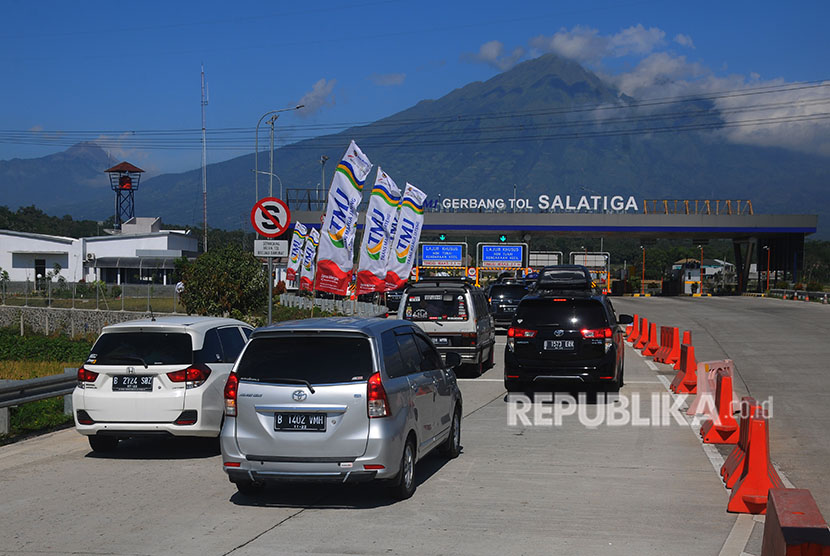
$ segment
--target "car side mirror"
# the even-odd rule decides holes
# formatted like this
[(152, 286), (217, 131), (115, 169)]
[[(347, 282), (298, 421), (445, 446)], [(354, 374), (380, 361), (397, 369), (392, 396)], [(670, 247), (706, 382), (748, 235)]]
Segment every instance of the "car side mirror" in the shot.
[(628, 324), (632, 324), (633, 322), (633, 318), (631, 315), (625, 314), (621, 314), (618, 319), (618, 323), (623, 325)]
[(453, 352), (449, 352), (445, 354), (445, 363), (448, 368), (454, 368), (460, 366), (462, 360), (460, 354)]

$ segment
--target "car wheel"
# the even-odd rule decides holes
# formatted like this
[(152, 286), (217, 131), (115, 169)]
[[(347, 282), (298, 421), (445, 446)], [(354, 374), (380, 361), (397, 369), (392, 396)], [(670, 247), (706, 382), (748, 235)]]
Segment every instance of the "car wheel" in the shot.
[(265, 487), (265, 483), (249, 480), (241, 480), (234, 483), (239, 493), (248, 496), (255, 496), (259, 494), (263, 491)]
[(94, 452), (105, 453), (110, 453), (115, 451), (117, 447), (119, 439), (115, 436), (104, 436), (95, 435), (87, 437), (91, 448)]
[(441, 453), (449, 459), (453, 459), (459, 456), (461, 449), (461, 411), (459, 407), (456, 407), (453, 415), (449, 437), (447, 439), (441, 446), (440, 449)]
[(495, 366), (494, 357), (495, 348), (495, 344), (493, 344), (490, 348), (489, 355), (486, 368), (489, 369), (493, 368)]
[(414, 467), (415, 469), (415, 444), (411, 438), (406, 441), (403, 452), (398, 476), (392, 489), (392, 493), (395, 498), (402, 500), (410, 498), (415, 490)]

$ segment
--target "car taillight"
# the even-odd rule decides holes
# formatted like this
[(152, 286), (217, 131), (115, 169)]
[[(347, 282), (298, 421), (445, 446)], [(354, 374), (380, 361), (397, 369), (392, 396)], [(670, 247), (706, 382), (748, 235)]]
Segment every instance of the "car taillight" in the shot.
[(178, 383), (184, 382), (187, 389), (194, 388), (202, 385), (207, 379), (211, 372), (208, 367), (201, 365), (195, 365), (182, 370), (166, 373), (171, 382)]
[(537, 334), (537, 330), (519, 328), (513, 327), (509, 327), (507, 335), (510, 338), (533, 338)]
[(581, 334), (583, 338), (613, 338), (613, 332), (611, 328), (602, 328), (600, 329), (582, 329)]
[(233, 417), (237, 416), (237, 408), (238, 380), (236, 373), (230, 373), (227, 380), (224, 390), (225, 410), (225, 415)]
[[(473, 346), (477, 346), (477, 333), (461, 333), (462, 341), (462, 345)], [(466, 339), (466, 344), (464, 343)]]
[(388, 399), (384, 388), (381, 382), (381, 378), (379, 373), (375, 373), (369, 379), (367, 385), (367, 412), (369, 418), (387, 417), (390, 413)]
[(78, 369), (77, 378), (79, 385), (83, 386), (83, 383), (88, 382), (95, 382), (99, 374), (88, 370), (83, 367)]

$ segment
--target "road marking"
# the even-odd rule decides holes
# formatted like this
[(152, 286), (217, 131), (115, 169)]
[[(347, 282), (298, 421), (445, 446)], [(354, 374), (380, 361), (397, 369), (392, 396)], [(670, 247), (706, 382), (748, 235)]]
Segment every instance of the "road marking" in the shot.
[(456, 380), (459, 382), (503, 382), (503, 379), (476, 378), (457, 378)]
[(752, 532), (755, 523), (752, 514), (739, 514), (718, 556), (738, 556), (744, 553), (744, 550)]
[(657, 366), (651, 361), (645, 360), (646, 364), (650, 369), (654, 371), (658, 371), (659, 370)]
[(625, 383), (626, 385), (637, 384), (661, 384), (661, 382), (659, 381), (637, 381), (627, 380), (626, 378)]
[(665, 386), (667, 390), (670, 390), (670, 385), (671, 383), (666, 376), (662, 375), (658, 375), (658, 378), (661, 383)]

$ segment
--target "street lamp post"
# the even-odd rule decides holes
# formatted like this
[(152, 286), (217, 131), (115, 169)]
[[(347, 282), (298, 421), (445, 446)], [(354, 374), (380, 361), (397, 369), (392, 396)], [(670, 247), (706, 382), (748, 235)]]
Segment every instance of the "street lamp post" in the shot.
[(702, 294), (703, 292), (703, 245), (701, 244), (699, 245), (700, 253), (699, 278), (699, 293)]
[(770, 269), (770, 256), (771, 250), (769, 246), (764, 246), (763, 249), (767, 251), (767, 257), (766, 280), (766, 292), (769, 293), (769, 289)]
[[(257, 124), (255, 130), (255, 168), (254, 172), (255, 176), (255, 202), (259, 201), (258, 186), (258, 178), (259, 174), (258, 165), (258, 130), (260, 125), (265, 118), (270, 115), (274, 115), (283, 112), (297, 110), (305, 106), (301, 104), (292, 108), (288, 108), (269, 111), (262, 115)], [(271, 134), (271, 164), (273, 165), (273, 122), (276, 121), (276, 117), (269, 121), (272, 127)], [(273, 173), (273, 166), (271, 167), (271, 173)]]
[(641, 286), (641, 295), (645, 295), (645, 282), (644, 284), (645, 278), (645, 246), (641, 246), (642, 254), (642, 263)]

